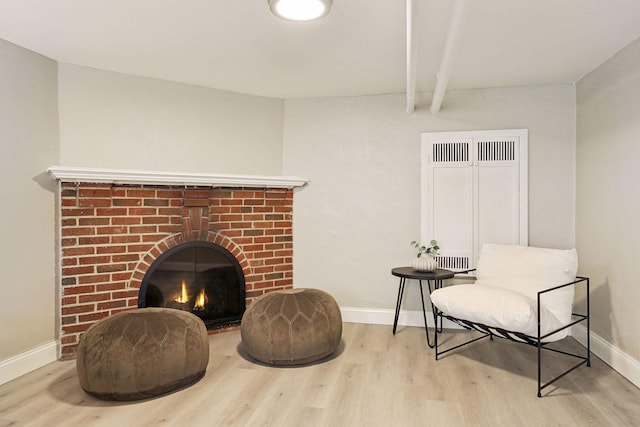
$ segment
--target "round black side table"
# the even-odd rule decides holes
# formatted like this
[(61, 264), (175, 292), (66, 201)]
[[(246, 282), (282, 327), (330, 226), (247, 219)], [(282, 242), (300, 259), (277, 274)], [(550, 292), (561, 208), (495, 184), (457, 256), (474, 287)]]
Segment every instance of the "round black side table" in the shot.
[[(422, 282), (423, 280), (427, 281), (429, 294), (435, 289), (439, 289), (442, 285), (442, 280), (453, 278), (456, 274), (450, 270), (442, 269), (437, 269), (431, 272), (421, 272), (416, 270), (411, 267), (398, 267), (392, 269), (392, 275), (400, 278), (393, 330), (395, 336), (398, 320), (405, 284), (407, 279), (414, 279), (419, 281), (423, 314), (427, 344), (431, 348), (435, 347), (431, 343), (428, 331), (426, 312)], [(434, 325), (437, 330), (435, 311), (432, 304), (434, 319)]]

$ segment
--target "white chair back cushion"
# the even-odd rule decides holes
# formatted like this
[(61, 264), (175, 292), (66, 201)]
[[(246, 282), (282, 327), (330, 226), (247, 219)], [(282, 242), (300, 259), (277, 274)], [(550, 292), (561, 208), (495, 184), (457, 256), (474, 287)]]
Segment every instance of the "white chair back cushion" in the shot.
[[(476, 285), (484, 285), (502, 288), (517, 292), (536, 301), (538, 291), (567, 283), (575, 280), (578, 266), (578, 257), (575, 249), (564, 250), (513, 245), (485, 244), (481, 249), (476, 271)], [(541, 299), (541, 306), (555, 316), (560, 323), (565, 324), (571, 319), (571, 315), (574, 296), (574, 286), (568, 287), (544, 294)]]

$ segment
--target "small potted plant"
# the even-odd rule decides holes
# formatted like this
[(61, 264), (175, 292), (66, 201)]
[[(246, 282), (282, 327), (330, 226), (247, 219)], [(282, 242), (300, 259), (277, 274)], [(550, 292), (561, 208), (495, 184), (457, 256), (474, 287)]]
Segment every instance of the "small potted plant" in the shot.
[(431, 240), (428, 245), (423, 245), (419, 242), (414, 240), (410, 243), (416, 251), (416, 256), (412, 263), (412, 267), (416, 270), (426, 272), (433, 271), (439, 267), (435, 258), (439, 253), (440, 248), (436, 240)]

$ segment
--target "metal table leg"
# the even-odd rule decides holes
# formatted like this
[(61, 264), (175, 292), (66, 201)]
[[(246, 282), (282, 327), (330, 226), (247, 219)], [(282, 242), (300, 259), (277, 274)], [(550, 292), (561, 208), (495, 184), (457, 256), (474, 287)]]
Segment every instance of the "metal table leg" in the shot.
[[(443, 328), (442, 323), (442, 317), (440, 317), (440, 324), (439, 328), (438, 325), (435, 306), (434, 306), (432, 302), (431, 307), (432, 305), (432, 311), (434, 319), (434, 327), (436, 328), (436, 332), (442, 333)], [(431, 282), (431, 281), (428, 280), (429, 289), (429, 293), (430, 295), (434, 289), (440, 289), (442, 286), (442, 280), (435, 280), (434, 283), (434, 287), (432, 291)]]
[[(398, 319), (406, 280), (403, 276), (400, 281), (394, 321), (393, 328), (393, 334), (395, 335), (397, 328)], [(435, 344), (432, 344), (429, 336), (427, 319), (426, 316), (426, 308), (424, 300), (424, 293), (423, 289), (422, 280), (419, 280), (419, 285), (421, 297), (421, 301), (423, 313), (423, 317), (425, 328), (425, 333), (428, 347), (433, 348)], [(435, 315), (435, 309), (432, 303), (432, 308), (434, 316), (434, 324), (436, 327), (436, 332), (438, 332), (437, 325), (437, 319)], [(429, 291), (431, 293), (432, 286), (430, 280), (427, 280)], [(442, 323), (440, 326), (439, 332), (442, 332)], [(435, 285), (437, 289), (437, 280)]]
[[(429, 295), (435, 289), (440, 289), (443, 285), (443, 280), (454, 278), (455, 273), (449, 270), (443, 269), (439, 269), (429, 272), (421, 272), (416, 270), (411, 267), (397, 267), (392, 269), (392, 275), (400, 278), (393, 329), (393, 333), (396, 333), (405, 285), (407, 279), (418, 280), (419, 282), (425, 332), (428, 347), (433, 348), (437, 342), (437, 334), (443, 332), (443, 321), (442, 316), (438, 316), (436, 307), (431, 303), (434, 321), (434, 331), (435, 339), (432, 341), (429, 335), (426, 311), (426, 305), (424, 299), (424, 290), (422, 281), (427, 280)], [(440, 317), (440, 321), (438, 323), (438, 317)]]
[(399, 315), (401, 303), (406, 279), (402, 276), (400, 279), (398, 294), (396, 307), (395, 316), (393, 327), (393, 334), (395, 335), (396, 332)]
[[(421, 296), (421, 300), (423, 312), (423, 316), (425, 328), (425, 332), (427, 340), (427, 343), (428, 347), (432, 348), (435, 346), (431, 343), (428, 331), (428, 327), (426, 315), (426, 311), (423, 291), (422, 280), (419, 280), (419, 284)], [(431, 281), (427, 280), (429, 288), (430, 289), (431, 289), (430, 282)]]

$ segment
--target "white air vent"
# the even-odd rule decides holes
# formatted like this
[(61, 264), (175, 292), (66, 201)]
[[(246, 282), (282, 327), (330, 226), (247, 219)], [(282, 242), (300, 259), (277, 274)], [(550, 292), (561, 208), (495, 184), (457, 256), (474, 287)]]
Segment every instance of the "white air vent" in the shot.
[(503, 141), (481, 141), (477, 143), (478, 159), (480, 161), (511, 161), (516, 160), (516, 142), (513, 140), (505, 140)]
[(469, 161), (469, 143), (465, 142), (449, 142), (445, 143), (433, 143), (433, 161), (438, 163), (445, 162), (465, 162)]
[(469, 258), (462, 256), (437, 256), (436, 259), (438, 263), (438, 267), (444, 269), (455, 271), (469, 270)]

